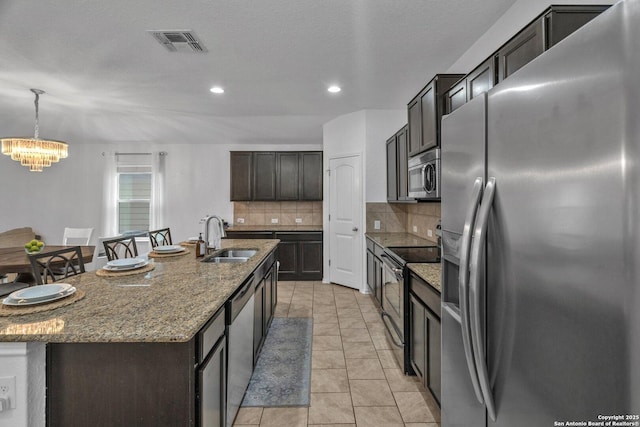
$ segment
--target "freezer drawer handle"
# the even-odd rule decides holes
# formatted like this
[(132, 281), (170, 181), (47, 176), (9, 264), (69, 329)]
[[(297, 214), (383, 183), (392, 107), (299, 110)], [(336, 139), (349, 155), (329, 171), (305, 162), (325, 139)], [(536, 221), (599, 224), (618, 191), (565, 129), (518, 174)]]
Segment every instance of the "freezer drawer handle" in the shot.
[(495, 177), (491, 177), (486, 185), (475, 227), (470, 262), (470, 273), (469, 298), (471, 325), (471, 337), (480, 385), (489, 416), (492, 420), (496, 422), (496, 412), (486, 364), (485, 338), (483, 332), (483, 326), (481, 316), (481, 303), (480, 280), (481, 264), (489, 217), (494, 198), (496, 186)]
[(469, 258), (471, 243), (471, 234), (475, 225), (476, 217), (482, 193), (483, 181), (482, 177), (477, 177), (474, 183), (471, 198), (467, 210), (461, 241), (460, 252), (459, 256), (460, 262), (458, 282), (459, 288), (461, 328), (463, 344), (467, 365), (474, 391), (479, 403), (484, 403), (476, 369), (471, 341), (471, 328), (469, 310), (469, 288), (468, 284), (469, 276)]
[(393, 342), (396, 346), (401, 348), (404, 347), (404, 343), (401, 340), (400, 343), (396, 342), (395, 338), (393, 333), (389, 327), (387, 322), (385, 320), (386, 317), (388, 317), (391, 323), (391, 325), (393, 329), (398, 337), (402, 336), (399, 330), (393, 321), (390, 315), (387, 313), (383, 311), (381, 314), (381, 316), (383, 323), (389, 334)]

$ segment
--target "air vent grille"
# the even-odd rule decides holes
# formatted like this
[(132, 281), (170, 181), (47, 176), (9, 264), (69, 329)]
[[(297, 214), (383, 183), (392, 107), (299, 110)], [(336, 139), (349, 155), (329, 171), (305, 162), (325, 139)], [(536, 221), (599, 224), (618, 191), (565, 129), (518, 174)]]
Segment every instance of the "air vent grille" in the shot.
[(180, 52), (203, 53), (207, 52), (207, 50), (192, 30), (167, 30), (163, 31), (157, 30), (147, 30), (154, 38), (170, 52)]

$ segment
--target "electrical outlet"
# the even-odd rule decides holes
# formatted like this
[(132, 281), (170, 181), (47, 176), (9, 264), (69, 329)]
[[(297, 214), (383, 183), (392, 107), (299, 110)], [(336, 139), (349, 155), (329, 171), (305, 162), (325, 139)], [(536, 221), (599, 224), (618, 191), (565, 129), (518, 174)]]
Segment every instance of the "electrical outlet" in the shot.
[(236, 222), (239, 224), (244, 224), (245, 220), (244, 218), (237, 218)]
[(427, 230), (427, 235), (428, 237), (432, 237), (433, 235), (433, 231), (430, 229)]
[(378, 220), (374, 220), (374, 229), (379, 230), (380, 230), (381, 226), (381, 222)]
[(272, 224), (277, 224), (279, 222), (278, 218), (272, 218), (271, 221)]
[(12, 409), (16, 409), (16, 379), (15, 375), (10, 377), (0, 377), (0, 398), (7, 399), (9, 404), (8, 407)]
[(297, 224), (301, 224), (303, 222), (302, 218), (295, 218), (295, 223)]
[(413, 232), (416, 233), (418, 232), (418, 228), (415, 224), (413, 227)]

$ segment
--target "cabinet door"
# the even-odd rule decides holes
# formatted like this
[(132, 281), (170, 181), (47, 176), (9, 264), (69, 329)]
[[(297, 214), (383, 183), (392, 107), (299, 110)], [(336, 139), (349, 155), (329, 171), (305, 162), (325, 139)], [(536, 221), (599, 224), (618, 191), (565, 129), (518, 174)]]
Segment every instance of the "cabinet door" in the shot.
[(299, 196), (299, 157), (297, 152), (276, 152), (277, 160), (277, 167), (276, 171), (277, 181), (277, 200), (298, 200)]
[(487, 91), (495, 85), (495, 57), (492, 56), (471, 72), (466, 78), (467, 84), (467, 93), (468, 101)]
[(398, 201), (397, 171), (397, 146), (395, 135), (386, 142), (386, 166), (387, 188), (387, 201)]
[(322, 249), (323, 247), (321, 239), (316, 241), (300, 241), (299, 243), (300, 257), (299, 255), (300, 262), (298, 274), (304, 278), (308, 276), (317, 276), (321, 277), (323, 269), (322, 261), (323, 259)]
[(375, 258), (376, 269), (375, 274), (375, 292), (376, 298), (383, 309), (385, 308), (382, 297), (383, 283), (383, 266), (382, 262), (377, 258)]
[(252, 200), (252, 176), (253, 172), (252, 163), (252, 152), (230, 152), (230, 171), (231, 175), (230, 180), (231, 185), (230, 192), (230, 197), (231, 201), (245, 201)]
[(425, 309), (421, 302), (412, 294), (410, 294), (410, 303), (409, 308), (410, 314), (410, 338), (409, 347), (411, 364), (417, 376), (421, 378), (424, 384), (427, 375), (426, 364), (427, 335)]
[(545, 50), (550, 48), (569, 35), (597, 16), (610, 6), (605, 5), (564, 5), (560, 6), (552, 6), (552, 10), (545, 15)]
[(279, 280), (296, 280), (296, 275), (298, 263), (298, 245), (296, 241), (283, 241), (282, 238), (277, 236), (281, 240), (278, 246), (278, 260), (280, 263)]
[(253, 200), (263, 201), (276, 200), (276, 154), (273, 152), (254, 152), (253, 155), (254, 168), (253, 179)]
[(397, 165), (398, 170), (397, 174), (398, 200), (404, 201), (409, 200), (408, 193), (408, 166), (407, 133), (407, 126), (404, 126), (402, 130), (396, 134), (397, 152)]
[(420, 96), (422, 129), (422, 137), (419, 151), (425, 151), (431, 148), (438, 146), (437, 131), (437, 116), (438, 112), (437, 107), (437, 97), (435, 87), (436, 81), (434, 80), (427, 86)]
[(225, 418), (226, 400), (226, 340), (222, 338), (198, 372), (198, 402), (199, 426), (204, 427), (219, 427), (226, 426)]
[(449, 114), (467, 102), (466, 79), (461, 81), (454, 86), (446, 92), (445, 97), (445, 114)]
[(428, 380), (426, 385), (432, 393), (439, 403), (441, 399), (441, 324), (440, 319), (429, 310), (425, 309), (425, 316), (427, 336), (428, 342), (427, 341), (428, 353), (427, 361), (428, 369)]
[(422, 119), (420, 99), (421, 98), (417, 97), (408, 104), (408, 123), (409, 135), (408, 134), (409, 157), (418, 154), (421, 150), (422, 142)]
[(254, 322), (253, 335), (254, 333), (253, 348), (254, 353), (253, 362), (255, 366), (262, 342), (265, 326), (265, 318), (264, 316), (265, 312), (264, 308), (265, 298), (265, 294), (264, 290), (265, 281), (263, 278), (256, 287), (254, 297)]
[(323, 199), (323, 163), (322, 152), (300, 152), (300, 195), (299, 199), (305, 201), (319, 201)]
[(270, 322), (272, 318), (273, 314), (273, 289), (274, 291), (272, 284), (273, 268), (272, 266), (265, 276), (264, 295), (264, 316), (263, 335), (266, 336)]
[(497, 52), (498, 68), (498, 82), (502, 81), (535, 58), (541, 54), (544, 50), (543, 17), (529, 25), (508, 42)]
[(367, 284), (371, 292), (375, 295), (375, 267), (374, 256), (372, 252), (367, 250), (366, 254), (367, 272)]

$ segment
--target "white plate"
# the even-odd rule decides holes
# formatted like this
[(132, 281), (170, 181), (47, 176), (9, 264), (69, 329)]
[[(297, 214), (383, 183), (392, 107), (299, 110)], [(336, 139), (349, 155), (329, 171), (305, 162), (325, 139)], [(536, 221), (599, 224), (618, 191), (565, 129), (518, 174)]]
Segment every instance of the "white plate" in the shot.
[(140, 263), (126, 267), (117, 267), (109, 266), (108, 264), (103, 267), (104, 270), (111, 271), (127, 271), (136, 269), (141, 268), (149, 264), (149, 260), (142, 260)]
[(120, 269), (124, 268), (127, 269), (143, 263), (145, 260), (141, 258), (126, 258), (124, 259), (118, 259), (107, 262), (106, 265), (113, 269)]
[(154, 252), (159, 253), (173, 253), (180, 252), (185, 250), (186, 249), (179, 245), (166, 245), (162, 246), (158, 246), (153, 249)]
[(65, 291), (72, 287), (70, 284), (62, 283), (53, 283), (44, 285), (34, 286), (18, 290), (10, 294), (9, 297), (14, 300), (21, 300), (32, 301), (45, 299)]
[[(9, 296), (3, 300), (3, 304), (11, 306), (24, 306), (33, 305), (51, 302), (57, 300), (70, 296), (76, 292), (76, 288), (72, 286), (66, 290), (47, 297), (35, 300), (15, 299)], [(43, 286), (48, 286), (46, 285), (40, 285)], [(36, 287), (41, 287), (39, 286), (33, 286)]]

